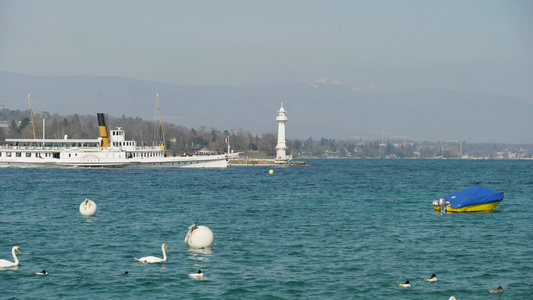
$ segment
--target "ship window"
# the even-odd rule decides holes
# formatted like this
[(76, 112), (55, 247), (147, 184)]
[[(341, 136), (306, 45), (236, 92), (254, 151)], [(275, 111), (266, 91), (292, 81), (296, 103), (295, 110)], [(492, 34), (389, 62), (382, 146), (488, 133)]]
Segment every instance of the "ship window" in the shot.
[(27, 152), (26, 155), (26, 157), (31, 157), (31, 153), (29, 152)]
[(21, 153), (19, 152), (17, 152), (16, 155), (16, 157), (21, 157)]

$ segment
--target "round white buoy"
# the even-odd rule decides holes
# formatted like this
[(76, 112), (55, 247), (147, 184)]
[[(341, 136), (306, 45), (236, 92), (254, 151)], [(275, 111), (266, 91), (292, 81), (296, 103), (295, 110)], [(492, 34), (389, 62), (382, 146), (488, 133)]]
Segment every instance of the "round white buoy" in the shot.
[(189, 228), (188, 232), (185, 238), (184, 242), (188, 243), (189, 246), (193, 248), (206, 248), (211, 247), (214, 241), (214, 236), (212, 231), (208, 227), (204, 226), (198, 226), (194, 222)]
[(269, 174), (272, 175), (274, 174), (274, 171), (273, 170), (269, 170)]
[(82, 215), (87, 216), (91, 216), (95, 215), (97, 211), (97, 207), (96, 203), (88, 198), (86, 198), (80, 205), (79, 210)]

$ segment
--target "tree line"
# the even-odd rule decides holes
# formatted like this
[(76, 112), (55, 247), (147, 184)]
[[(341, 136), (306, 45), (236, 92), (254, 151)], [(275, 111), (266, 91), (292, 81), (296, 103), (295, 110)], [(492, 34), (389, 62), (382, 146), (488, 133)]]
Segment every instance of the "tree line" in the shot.
[[(205, 149), (216, 152), (222, 152), (227, 151), (227, 145), (224, 140), (228, 137), (232, 152), (257, 151), (261, 150), (265, 155), (271, 156), (275, 155), (275, 147), (277, 143), (277, 136), (272, 133), (265, 133), (260, 136), (243, 129), (233, 130), (235, 129), (220, 130), (203, 126), (196, 129), (170, 123), (163, 123), (163, 129), (159, 121), (146, 121), (139, 117), (134, 118), (125, 116), (115, 117), (106, 115), (106, 123), (108, 130), (121, 127), (125, 130), (126, 140), (133, 140), (142, 145), (154, 145), (162, 143), (163, 130), (168, 152), (176, 154), (190, 153), (198, 150)], [(29, 111), (12, 110), (2, 109), (0, 113), (0, 120), (9, 125), (0, 130), (0, 140), (4, 141), (7, 138), (33, 138), (33, 127), (35, 127), (35, 136), (42, 139), (43, 133), (47, 139), (62, 139), (66, 137), (73, 139), (96, 139), (99, 135), (97, 116), (73, 114), (64, 116), (47, 112), (38, 113), (33, 117), (35, 126), (31, 124), (31, 115)]]

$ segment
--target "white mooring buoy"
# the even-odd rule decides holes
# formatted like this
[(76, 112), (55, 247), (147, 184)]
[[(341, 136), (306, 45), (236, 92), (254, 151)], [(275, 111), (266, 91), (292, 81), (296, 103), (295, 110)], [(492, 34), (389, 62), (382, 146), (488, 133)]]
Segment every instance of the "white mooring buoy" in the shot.
[(91, 216), (95, 215), (97, 211), (97, 207), (96, 203), (88, 198), (85, 198), (85, 199), (80, 205), (79, 209), (80, 213), (84, 216)]
[(193, 248), (206, 248), (211, 247), (214, 241), (214, 236), (212, 231), (208, 227), (204, 226), (197, 226), (195, 222), (190, 226), (184, 241), (184, 242), (189, 244), (188, 245)]

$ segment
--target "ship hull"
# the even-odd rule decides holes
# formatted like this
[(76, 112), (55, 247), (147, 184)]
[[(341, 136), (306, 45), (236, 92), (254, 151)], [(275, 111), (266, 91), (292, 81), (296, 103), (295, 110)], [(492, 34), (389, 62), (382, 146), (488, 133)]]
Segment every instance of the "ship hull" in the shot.
[(189, 169), (198, 168), (209, 168), (220, 169), (227, 168), (227, 160), (224, 155), (218, 155), (215, 156), (166, 157), (149, 159), (103, 159), (85, 160), (81, 159), (77, 160), (47, 159), (0, 159), (0, 167), (35, 168), (62, 168), (64, 167), (87, 168), (157, 168), (161, 169), (166, 168), (185, 168)]

